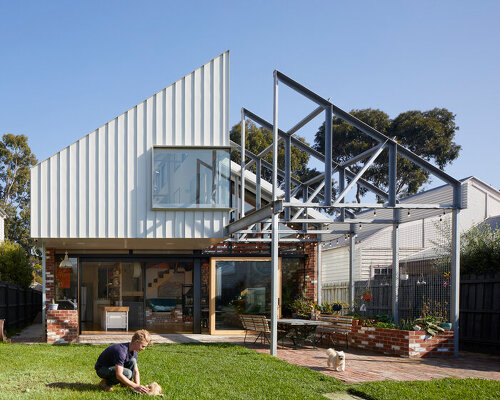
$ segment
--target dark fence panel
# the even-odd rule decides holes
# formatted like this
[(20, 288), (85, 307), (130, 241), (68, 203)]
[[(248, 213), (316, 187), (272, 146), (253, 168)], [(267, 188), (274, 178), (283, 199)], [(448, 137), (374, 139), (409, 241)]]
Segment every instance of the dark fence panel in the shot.
[(4, 319), (6, 329), (17, 328), (32, 322), (35, 317), (42, 309), (42, 292), (28, 288), (26, 289), (14, 284), (0, 281), (0, 319)]
[(500, 273), (490, 274), (474, 275), (476, 274), (464, 275), (461, 278), (460, 313), (460, 349), (470, 351), (485, 352), (491, 354), (500, 354)]

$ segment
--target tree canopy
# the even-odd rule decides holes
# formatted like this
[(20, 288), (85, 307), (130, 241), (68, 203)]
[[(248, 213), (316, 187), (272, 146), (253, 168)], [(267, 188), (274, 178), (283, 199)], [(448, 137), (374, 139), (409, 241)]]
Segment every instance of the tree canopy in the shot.
[(28, 255), (31, 253), (33, 243), (30, 237), (30, 167), (36, 164), (37, 160), (28, 145), (28, 140), (26, 136), (22, 135), (4, 134), (0, 143), (0, 206), (7, 214), (5, 221), (5, 236), (12, 241), (18, 243), (24, 248)]
[[(437, 165), (442, 169), (458, 157), (461, 147), (454, 142), (455, 132), (459, 129), (455, 122), (455, 115), (444, 108), (435, 108), (428, 111), (409, 111), (399, 114), (396, 118), (392, 119), (383, 111), (376, 109), (368, 109), (352, 110), (350, 114), (406, 147), (421, 157)], [(338, 118), (334, 117), (332, 123), (333, 160), (341, 163), (364, 151), (369, 149), (377, 144), (374, 140), (361, 132), (356, 128)], [(429, 181), (429, 173), (402, 157), (398, 156), (397, 163), (397, 182), (396, 189), (397, 193), (405, 196), (417, 193), (422, 186)], [(364, 178), (382, 188), (388, 189), (388, 152), (384, 151), (364, 174)], [(316, 132), (314, 148), (324, 154), (324, 123)], [(364, 165), (359, 163), (350, 167), (354, 171), (358, 171)], [(358, 185), (357, 201), (360, 201), (361, 190)]]
[(8, 241), (10, 240), (6, 240), (0, 244), (0, 279), (7, 282), (17, 284), (23, 287), (28, 287), (31, 283), (33, 279), (33, 267), (24, 249), (19, 244)]

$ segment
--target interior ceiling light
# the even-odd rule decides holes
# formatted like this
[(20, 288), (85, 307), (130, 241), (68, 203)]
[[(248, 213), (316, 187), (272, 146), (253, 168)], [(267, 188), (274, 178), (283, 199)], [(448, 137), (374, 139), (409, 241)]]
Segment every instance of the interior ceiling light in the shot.
[(72, 268), (73, 266), (73, 264), (69, 261), (68, 257), (68, 253), (66, 250), (65, 255), (65, 257), (64, 258), (59, 265), (60, 268)]

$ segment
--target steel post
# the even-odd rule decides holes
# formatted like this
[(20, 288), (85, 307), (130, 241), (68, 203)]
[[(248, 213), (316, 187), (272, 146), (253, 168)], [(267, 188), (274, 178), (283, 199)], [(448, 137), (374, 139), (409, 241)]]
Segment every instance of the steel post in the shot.
[(399, 287), (400, 283), (399, 258), (399, 223), (400, 215), (399, 210), (395, 209), (393, 212), (393, 218), (395, 222), (393, 225), (392, 234), (392, 301), (392, 311), (394, 322), (397, 324), (399, 320)]
[(452, 227), (451, 272), (451, 286), (451, 321), (453, 325), (454, 333), (454, 356), (458, 358), (459, 346), (459, 315), (460, 293), (460, 234), (458, 230), (459, 224), (459, 209), (453, 209), (452, 214)]
[[(272, 263), (271, 296), (271, 327), (270, 354), (277, 357), (277, 329), (278, 307), (278, 242), (279, 238), (278, 233), (278, 220), (279, 214), (273, 211), (272, 220), (272, 236), (271, 255)], [(274, 91), (273, 114), (273, 163), (272, 186), (272, 194), (273, 202), (277, 201), (277, 186), (278, 150), (278, 79), (277, 70), (274, 73)]]
[[(284, 187), (285, 195), (285, 201), (289, 203), (291, 196), (290, 197), (291, 187), (291, 141), (290, 137), (285, 137), (285, 147), (284, 145), (285, 152), (285, 183)], [(290, 216), (290, 209), (288, 206), (285, 210), (285, 220), (289, 222)]]
[(389, 178), (388, 176), (389, 181), (388, 206), (396, 206), (396, 191), (397, 169), (397, 149), (395, 145), (391, 143), (389, 146)]
[(351, 233), (349, 245), (349, 294), (350, 310), (354, 312), (355, 296), (355, 269), (354, 271), (355, 263), (355, 245), (356, 235), (351, 224)]
[(246, 143), (246, 139), (245, 113), (243, 107), (241, 110), (241, 170), (240, 168), (241, 174), (241, 186), (240, 205), (241, 203), (240, 209), (241, 217), (245, 217), (245, 175), (244, 177), (245, 169), (245, 159), (246, 151), (245, 153)]
[(325, 180), (324, 199), (324, 203), (327, 207), (332, 204), (332, 119), (333, 115), (331, 106), (327, 106), (325, 109), (325, 169)]

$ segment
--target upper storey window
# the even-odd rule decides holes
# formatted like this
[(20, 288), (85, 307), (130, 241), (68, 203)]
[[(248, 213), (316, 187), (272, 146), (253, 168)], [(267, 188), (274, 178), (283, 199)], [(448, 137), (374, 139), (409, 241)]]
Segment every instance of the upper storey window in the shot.
[(175, 208), (194, 208), (203, 209), (230, 208), (230, 148), (176, 148), (154, 147), (153, 152), (152, 205), (154, 209)]

